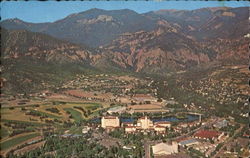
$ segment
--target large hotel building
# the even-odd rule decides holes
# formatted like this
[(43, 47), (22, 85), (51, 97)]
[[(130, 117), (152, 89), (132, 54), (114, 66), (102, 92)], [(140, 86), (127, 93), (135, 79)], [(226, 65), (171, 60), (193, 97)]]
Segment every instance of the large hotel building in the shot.
[[(170, 128), (171, 127), (171, 123), (166, 121), (152, 123), (154, 122), (149, 118), (146, 116), (144, 117), (142, 117), (137, 120), (137, 124), (135, 126), (134, 124), (130, 122), (124, 123), (122, 125), (124, 128), (126, 133), (133, 133), (139, 131), (143, 131), (145, 132), (150, 131), (154, 131), (161, 134), (165, 134), (166, 130), (166, 128)], [(102, 128), (110, 130), (110, 129), (119, 128), (120, 126), (120, 121), (118, 117), (114, 116), (103, 116), (101, 120), (101, 126)]]
[(118, 117), (112, 116), (104, 116), (103, 118), (102, 116), (101, 123), (101, 127), (105, 129), (108, 128), (115, 128), (120, 127), (120, 121)]

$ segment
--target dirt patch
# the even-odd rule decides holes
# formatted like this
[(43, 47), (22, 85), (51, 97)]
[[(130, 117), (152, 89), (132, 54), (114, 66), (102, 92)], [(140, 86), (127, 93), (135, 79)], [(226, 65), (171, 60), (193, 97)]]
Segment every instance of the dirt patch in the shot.
[(81, 90), (67, 90), (69, 91), (64, 91), (65, 94), (76, 97), (90, 99), (105, 99), (103, 100), (109, 99), (113, 97), (113, 94), (111, 93), (101, 93), (89, 92)]
[(73, 99), (74, 100), (78, 98), (76, 98), (62, 94), (54, 93), (53, 94), (45, 98), (50, 99), (57, 99), (55, 100), (59, 99), (63, 99), (64, 101), (64, 99), (69, 100)]
[(250, 72), (247, 67), (240, 69), (239, 72), (247, 74), (250, 74)]
[(117, 76), (119, 77), (114, 77), (115, 79), (127, 81), (134, 81), (139, 79), (131, 76)]

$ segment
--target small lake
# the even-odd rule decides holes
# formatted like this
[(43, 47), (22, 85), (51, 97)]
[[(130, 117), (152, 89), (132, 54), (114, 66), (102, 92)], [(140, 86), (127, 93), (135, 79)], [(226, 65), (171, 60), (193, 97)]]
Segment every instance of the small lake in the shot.
[[(187, 118), (182, 119), (178, 119), (178, 118), (174, 116), (161, 118), (156, 118), (150, 119), (154, 122), (168, 121), (171, 122), (189, 122), (194, 121), (199, 119), (199, 116), (195, 115), (187, 115)], [(133, 122), (137, 120), (138, 119), (132, 118), (122, 118), (120, 119), (121, 123), (126, 122)], [(99, 123), (101, 122), (101, 118), (95, 118), (90, 121), (93, 122)]]
[[(187, 118), (183, 119), (178, 119), (178, 118), (174, 116), (161, 118), (152, 118), (151, 120), (154, 122), (168, 121), (171, 122), (186, 122), (184, 121), (189, 122), (194, 121), (199, 119), (199, 116), (193, 115), (187, 115)], [(138, 119), (128, 118), (121, 118), (121, 122), (133, 122)]]

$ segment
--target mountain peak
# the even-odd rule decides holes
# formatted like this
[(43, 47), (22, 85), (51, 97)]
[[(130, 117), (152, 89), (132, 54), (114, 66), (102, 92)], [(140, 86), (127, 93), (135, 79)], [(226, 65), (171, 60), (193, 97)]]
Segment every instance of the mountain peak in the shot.
[[(220, 37), (221, 38), (236, 38), (244, 36), (247, 32), (247, 28), (242, 26), (247, 26), (248, 22), (248, 9), (242, 8), (233, 8), (229, 9), (226, 7), (217, 7), (215, 8), (207, 8), (192, 10), (161, 10), (140, 14), (130, 9), (112, 10), (105, 10), (98, 8), (94, 8), (78, 13), (72, 14), (60, 20), (50, 23), (41, 23), (37, 24), (26, 22), (16, 18), (11, 20), (5, 20), (1, 22), (1, 26), (8, 29), (24, 29), (33, 32), (39, 32), (47, 34), (57, 38), (75, 43), (87, 45), (91, 47), (99, 47), (110, 43), (124, 33), (134, 33), (140, 31), (152, 31), (160, 27), (164, 26), (164, 30), (168, 32), (177, 32), (186, 34), (197, 40), (212, 39)], [(240, 30), (237, 28), (243, 28)]]
[(181, 10), (171, 9), (159, 9), (161, 10), (153, 11), (155, 13), (170, 12), (174, 12), (179, 11)]
[(85, 14), (98, 13), (102, 13), (108, 11), (103, 9), (97, 8), (91, 8), (93, 9), (86, 10), (79, 13), (77, 14)]
[(3, 21), (5, 21), (9, 20), (9, 21), (17, 23), (26, 23), (20, 19), (16, 18), (11, 18), (13, 19), (7, 19)]
[(206, 8), (212, 11), (213, 12), (215, 12), (219, 10), (227, 10), (232, 8), (230, 7), (208, 7), (210, 8)]
[(125, 9), (113, 10), (106, 10), (98, 8), (93, 8), (79, 13), (79, 14), (83, 14), (96, 13), (103, 13), (101, 14), (108, 13), (126, 13), (124, 12), (130, 13), (134, 13), (138, 14), (138, 13), (134, 11), (129, 9)]

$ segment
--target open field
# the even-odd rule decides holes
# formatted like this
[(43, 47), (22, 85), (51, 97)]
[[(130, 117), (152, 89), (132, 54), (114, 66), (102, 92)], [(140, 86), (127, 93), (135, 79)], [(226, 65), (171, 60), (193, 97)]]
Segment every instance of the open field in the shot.
[(65, 101), (70, 101), (68, 102), (73, 101), (81, 101), (81, 99), (74, 97), (63, 94), (54, 93), (52, 94), (51, 95), (46, 97), (46, 99), (50, 100)]
[[(7, 120), (12, 120), (32, 122), (44, 122), (38, 117), (43, 116), (44, 116), (51, 119), (55, 119), (68, 120), (68, 116), (64, 109), (66, 108), (71, 109), (75, 109), (74, 106), (80, 107), (86, 110), (90, 110), (91, 112), (97, 110), (101, 109), (101, 108), (109, 106), (108, 104), (105, 104), (97, 102), (59, 102), (57, 103), (54, 101), (57, 105), (49, 104), (43, 105), (39, 105), (35, 107), (30, 106), (26, 106), (11, 108), (5, 108), (1, 109), (1, 115), (2, 119)], [(46, 110), (50, 108), (57, 108), (59, 111), (59, 113), (54, 113), (50, 111)], [(31, 112), (33, 114), (28, 114)]]
[(71, 108), (65, 108), (64, 110), (70, 113), (73, 118), (76, 122), (80, 122), (83, 118), (82, 119), (82, 114), (78, 111)]
[(41, 142), (36, 143), (25, 147), (17, 150), (13, 153), (17, 155), (18, 155), (22, 154), (26, 152), (28, 152), (35, 149), (40, 147), (44, 145), (45, 143), (45, 141), (41, 141)]
[(39, 111), (35, 109), (36, 110), (31, 110), (33, 109), (29, 110), (34, 113), (37, 113), (38, 115), (45, 116), (49, 118), (60, 119), (61, 117), (54, 114), (53, 114), (46, 112)]
[(2, 104), (2, 107), (13, 107), (28, 106), (32, 106), (42, 104), (46, 103), (45, 102), (44, 100), (30, 99), (31, 100), (16, 99), (7, 99), (7, 100), (3, 98), (1, 99), (0, 100)]
[(81, 90), (70, 90), (63, 92), (68, 95), (80, 98), (83, 98), (91, 100), (108, 100), (113, 97), (112, 93), (107, 93), (89, 92)]
[[(105, 107), (106, 107), (110, 106), (108, 104), (104, 104), (92, 102), (64, 102), (64, 103), (54, 105), (52, 104), (40, 105), (36, 107), (29, 107), (31, 106), (24, 107), (6, 108), (1, 109), (1, 112), (2, 122), (14, 123), (15, 124), (19, 123), (23, 124), (27, 124), (27, 126), (42, 126), (47, 124), (46, 119), (48, 119), (52, 120), (57, 119), (62, 121), (66, 121), (69, 120), (69, 114), (66, 113), (67, 110), (71, 113), (75, 120), (79, 121), (82, 119), (87, 119), (91, 118), (97, 114), (98, 114), (97, 111)], [(77, 109), (73, 107), (80, 107), (86, 111), (87, 113), (87, 110), (90, 114), (86, 117), (83, 116), (83, 112), (78, 109)], [(54, 113), (50, 111), (46, 110), (52, 108), (53, 108), (58, 110), (59, 112), (58, 113)], [(41, 117), (45, 117), (45, 119), (41, 119)], [(67, 109), (66, 111), (64, 110)]]
[[(11, 106), (5, 107), (1, 109), (1, 150), (5, 153), (14, 147), (39, 135), (40, 129), (52, 128), (56, 131), (60, 131), (60, 133), (64, 133), (65, 130), (69, 130), (73, 134), (81, 134), (82, 128), (77, 127), (67, 128), (63, 127), (64, 122), (80, 122), (84, 119), (89, 119), (93, 117), (98, 115), (99, 110), (109, 107), (110, 103), (106, 102), (102, 103), (100, 102), (96, 102), (84, 101), (80, 99), (73, 99), (76, 97), (66, 96), (64, 99), (62, 95), (63, 100), (57, 100), (54, 98), (47, 99), (47, 100), (36, 105), (23, 105)], [(23, 150), (17, 151), (21, 153), (27, 149), (32, 148), (36, 148), (36, 145), (33, 146), (29, 146)], [(79, 107), (84, 110), (81, 110), (74, 107)], [(84, 115), (85, 112), (89, 115)], [(69, 117), (72, 116), (72, 118)]]
[(5, 122), (17, 124), (24, 124), (28, 126), (42, 126), (47, 124), (39, 122), (26, 121), (12, 120), (3, 119), (0, 121)]
[(1, 150), (5, 150), (11, 147), (19, 144), (35, 137), (39, 136), (39, 133), (32, 133), (22, 136), (7, 140), (8, 141), (1, 142)]
[(169, 112), (169, 111), (168, 109), (164, 109), (161, 105), (157, 104), (145, 104), (141, 105), (132, 105), (128, 106), (127, 110), (128, 109), (133, 112)]
[(1, 127), (0, 131), (1, 139), (8, 136), (9, 134), (9, 133), (8, 129), (2, 126)]
[(95, 104), (97, 103), (93, 104), (93, 103), (88, 105), (85, 107), (87, 110), (95, 110), (101, 107), (101, 105), (99, 104)]
[(4, 119), (8, 120), (11, 119), (9, 120), (25, 121), (30, 121), (31, 118), (34, 119), (36, 118), (32, 116), (29, 116), (25, 115), (25, 111), (22, 111), (21, 108), (10, 109), (8, 108), (2, 108), (1, 111), (1, 118)]
[(78, 127), (74, 126), (75, 127), (70, 128), (68, 133), (73, 134), (82, 134), (82, 127)]

